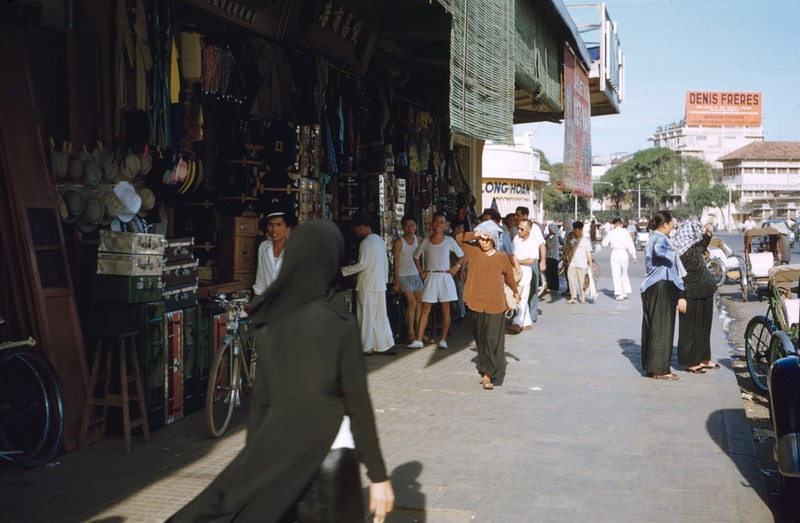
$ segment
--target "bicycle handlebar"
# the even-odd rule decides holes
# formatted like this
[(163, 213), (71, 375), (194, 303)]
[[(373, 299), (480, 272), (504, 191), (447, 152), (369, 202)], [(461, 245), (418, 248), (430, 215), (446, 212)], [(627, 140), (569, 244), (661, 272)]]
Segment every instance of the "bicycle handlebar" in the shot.
[(32, 347), (36, 345), (36, 341), (33, 337), (29, 337), (25, 340), (13, 341), (9, 341), (0, 343), (0, 350), (9, 349), (17, 347), (26, 346), (30, 346)]

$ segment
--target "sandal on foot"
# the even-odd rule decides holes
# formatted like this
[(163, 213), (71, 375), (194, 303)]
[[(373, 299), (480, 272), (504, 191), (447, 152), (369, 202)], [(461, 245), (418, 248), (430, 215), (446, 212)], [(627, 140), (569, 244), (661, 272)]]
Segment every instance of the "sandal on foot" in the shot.
[(490, 382), (486, 382), (482, 384), (483, 390), (493, 390), (494, 387), (492, 383)]
[(670, 374), (652, 374), (651, 378), (658, 380), (670, 380), (672, 381), (679, 380), (679, 376), (673, 373), (668, 373)]
[(714, 365), (702, 365), (701, 368), (704, 369), (708, 369), (715, 370), (720, 368), (720, 365), (717, 363), (712, 364)]
[(693, 368), (691, 368), (687, 367), (685, 370), (686, 372), (694, 374), (705, 374), (706, 370), (701, 366)]
[(571, 299), (567, 301), (566, 304), (575, 304), (577, 300)]

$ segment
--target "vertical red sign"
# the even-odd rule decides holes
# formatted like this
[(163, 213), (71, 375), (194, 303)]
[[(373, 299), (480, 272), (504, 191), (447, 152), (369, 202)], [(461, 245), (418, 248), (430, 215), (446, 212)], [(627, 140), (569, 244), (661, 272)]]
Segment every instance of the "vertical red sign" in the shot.
[(570, 46), (566, 44), (564, 52), (564, 114), (565, 136), (564, 146), (563, 181), (565, 190), (574, 192), (582, 196), (592, 197), (591, 162), (591, 131), (590, 122), (591, 112), (588, 73), (578, 61)]

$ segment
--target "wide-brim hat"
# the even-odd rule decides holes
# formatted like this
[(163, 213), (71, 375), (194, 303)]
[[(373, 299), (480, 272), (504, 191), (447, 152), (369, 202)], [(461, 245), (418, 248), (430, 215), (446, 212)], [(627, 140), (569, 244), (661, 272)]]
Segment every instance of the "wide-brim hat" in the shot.
[(101, 165), (93, 159), (88, 159), (83, 162), (83, 183), (88, 186), (95, 187), (100, 183), (104, 175)]
[(111, 187), (105, 184), (103, 184), (98, 187), (98, 194), (100, 199), (104, 206), (104, 214), (100, 223), (103, 225), (109, 225), (113, 220), (117, 218), (120, 213), (123, 209), (123, 204)]
[(59, 179), (63, 179), (67, 177), (68, 166), (69, 162), (69, 152), (64, 150), (58, 152), (52, 145), (50, 149), (52, 169), (55, 177)]
[(146, 175), (150, 172), (153, 163), (153, 159), (151, 155), (147, 153), (143, 153), (138, 155), (140, 166), (139, 173), (142, 175)]
[(84, 210), (77, 222), (78, 227), (84, 232), (91, 232), (95, 230), (100, 223), (104, 215), (104, 206), (96, 192), (86, 188), (83, 193), (85, 204)]
[(140, 173), (141, 167), (139, 156), (133, 153), (127, 153), (124, 157), (117, 172), (117, 179), (124, 181), (131, 181)]
[(77, 154), (70, 155), (68, 160), (67, 177), (73, 182), (80, 183), (82, 179), (83, 175), (83, 163), (80, 158)]
[(113, 157), (109, 156), (100, 162), (103, 170), (104, 178), (106, 181), (111, 182), (115, 181), (118, 172), (119, 166), (115, 161)]
[(156, 199), (153, 191), (146, 187), (142, 187), (137, 189), (137, 193), (141, 199), (141, 206), (137, 214), (143, 218), (147, 216), (151, 210), (155, 207)]
[(114, 190), (115, 193), (122, 203), (123, 207), (117, 218), (121, 221), (126, 223), (131, 221), (139, 211), (141, 209), (142, 201), (141, 197), (136, 192), (133, 186), (127, 182), (120, 182), (115, 185)]
[(72, 184), (63, 184), (59, 192), (59, 193), (65, 204), (67, 211), (67, 218), (62, 220), (66, 223), (73, 223), (78, 220), (85, 208), (84, 196), (78, 188)]

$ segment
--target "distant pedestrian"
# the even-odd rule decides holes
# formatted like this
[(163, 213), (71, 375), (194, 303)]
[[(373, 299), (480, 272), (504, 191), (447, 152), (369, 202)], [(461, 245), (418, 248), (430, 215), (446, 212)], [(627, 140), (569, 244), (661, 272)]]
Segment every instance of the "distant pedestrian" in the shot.
[(710, 336), (714, 313), (714, 294), (717, 288), (715, 280), (706, 266), (704, 255), (712, 236), (712, 224), (701, 225), (698, 220), (685, 220), (677, 231), (675, 241), (676, 251), (681, 263), (684, 289), (680, 295), (684, 300), (685, 305), (678, 304), (679, 320), (678, 363), (684, 366), (687, 372), (700, 374), (705, 373), (707, 369), (719, 368), (719, 365), (711, 362), (711, 351)]
[(672, 356), (676, 311), (678, 307), (685, 309), (687, 300), (678, 298), (684, 288), (683, 281), (678, 271), (676, 253), (668, 238), (674, 227), (671, 214), (666, 211), (658, 211), (648, 223), (648, 229), (652, 231), (645, 249), (646, 276), (640, 287), (643, 311), (641, 344), (642, 350), (642, 366), (647, 375), (655, 379), (677, 380), (678, 376), (670, 371), (670, 361)]
[(562, 241), (559, 232), (559, 228), (556, 223), (552, 222), (548, 224), (548, 235), (546, 241), (546, 279), (548, 291), (553, 292), (557, 292), (560, 286), (559, 271), (559, 262), (561, 258), (561, 245)]
[(629, 255), (633, 259), (633, 263), (637, 263), (636, 249), (628, 231), (622, 227), (622, 219), (616, 218), (612, 221), (613, 229), (602, 239), (602, 246), (611, 246), (610, 262), (615, 298), (619, 301), (626, 299), (632, 291), (628, 273), (628, 269)]
[(585, 304), (586, 300), (584, 292), (584, 281), (592, 264), (592, 246), (588, 239), (584, 234), (584, 224), (580, 221), (575, 221), (572, 226), (573, 228), (573, 238), (570, 243), (571, 243), (569, 266), (567, 276), (570, 292), (570, 299), (565, 303), (573, 305), (578, 297), (580, 304)]
[[(462, 266), (464, 262), (464, 253), (456, 240), (443, 234), (446, 224), (446, 216), (442, 213), (438, 212), (433, 215), (431, 235), (420, 243), (413, 255), (417, 268), (424, 281), (424, 287), (422, 295), (422, 309), (416, 338), (409, 344), (407, 348), (422, 348), (424, 335), (431, 309), (434, 303), (439, 303), (442, 316), (442, 329), (438, 348), (443, 349), (448, 348), (447, 339), (451, 322), (450, 309), (450, 302), (457, 300), (457, 293), (451, 270), (451, 264), (450, 253), (454, 253), (459, 259), (458, 265)], [(423, 269), (420, 259), (424, 254), (427, 267)]]
[[(481, 376), (483, 390), (492, 390), (494, 386), (492, 382), (502, 377), (505, 372), (505, 317), (506, 305), (504, 284), (510, 288), (518, 300), (520, 296), (515, 279), (512, 265), (507, 256), (497, 250), (496, 246), (500, 240), (498, 234), (481, 229), (479, 224), (477, 232), (468, 232), (460, 234), (457, 241), (463, 247), (469, 266), (464, 295), (467, 306), (471, 312), (472, 333), (478, 350), (477, 369)], [(477, 246), (465, 243), (477, 238)]]
[(744, 230), (745, 232), (756, 228), (756, 222), (752, 219), (752, 215), (748, 214), (746, 219), (744, 223)]
[(362, 347), (365, 353), (387, 353), (395, 343), (387, 313), (386, 300), (386, 293), (388, 278), (388, 259), (384, 240), (372, 232), (370, 214), (360, 213), (354, 216), (352, 221), (354, 234), (361, 240), (359, 247), (359, 257), (357, 263), (341, 268), (342, 274), (346, 276), (358, 274), (356, 290), (357, 300), (357, 314), (361, 329), (361, 337)]

